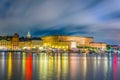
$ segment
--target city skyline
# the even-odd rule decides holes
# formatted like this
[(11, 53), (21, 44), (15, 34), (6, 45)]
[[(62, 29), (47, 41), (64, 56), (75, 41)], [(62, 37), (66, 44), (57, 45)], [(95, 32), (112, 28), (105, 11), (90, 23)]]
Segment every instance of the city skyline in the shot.
[(22, 36), (26, 35), (28, 30), (30, 30), (32, 36), (43, 36), (59, 34), (59, 35), (82, 36), (90, 36), (95, 37), (95, 41), (99, 41), (106, 42), (109, 44), (120, 44), (120, 37), (119, 39), (120, 31), (119, 33), (120, 27), (120, 19), (119, 21), (120, 9), (119, 0), (94, 0), (68, 0), (70, 1), (64, 0), (25, 0), (27, 1), (21, 0), (10, 0), (12, 1), (7, 0), (5, 1), (0, 1), (0, 35), (12, 35), (16, 32), (20, 34)]
[[(113, 42), (108, 42), (103, 40), (103, 41), (102, 40), (100, 41), (101, 40), (96, 41), (96, 37), (85, 35), (75, 35), (61, 34), (57, 33), (44, 35), (40, 36), (32, 35), (31, 34), (29, 30), (28, 33), (27, 31), (25, 35), (21, 34), (20, 34), (16, 32), (12, 34), (6, 34), (0, 35), (2, 37), (9, 36), (7, 37), (12, 37), (15, 33), (18, 34), (19, 34), (20, 38), (27, 38), (28, 34), (29, 33), (30, 33), (30, 37), (33, 38), (40, 38), (41, 40), (41, 37), (48, 36), (57, 36), (55, 35), (60, 36), (70, 36), (83, 37), (91, 37), (95, 38), (95, 42), (99, 42), (104, 42), (109, 45), (118, 45), (119, 46), (120, 45), (119, 41), (116, 41), (114, 39), (114, 42), (112, 41)], [(113, 43), (115, 42), (117, 43)]]
[[(14, 34), (13, 36), (0, 36), (0, 50), (36, 50), (34, 49), (38, 50), (43, 51), (41, 50), (46, 50), (51, 51), (52, 48), (53, 50), (56, 49), (65, 51), (74, 50), (74, 49), (77, 50), (82, 47), (82, 48), (84, 47), (99, 50), (106, 50), (107, 44), (104, 42), (95, 42), (93, 37), (73, 36), (66, 36), (60, 35), (46, 36), (39, 38), (41, 37), (31, 37), (31, 35), (29, 31), (26, 37), (20, 37), (19, 34), (15, 33)], [(88, 51), (90, 51), (86, 49), (86, 53)]]

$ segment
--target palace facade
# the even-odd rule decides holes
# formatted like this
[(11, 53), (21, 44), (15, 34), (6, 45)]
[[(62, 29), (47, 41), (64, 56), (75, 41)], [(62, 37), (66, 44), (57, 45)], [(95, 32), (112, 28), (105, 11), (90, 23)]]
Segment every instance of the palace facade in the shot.
[(89, 37), (77, 36), (61, 36), (55, 35), (57, 36), (48, 36), (42, 37), (43, 45), (45, 47), (54, 48), (67, 50), (70, 49), (74, 49), (78, 47), (78, 46), (85, 47), (85, 46), (90, 47), (104, 49), (106, 49), (106, 43), (102, 42), (94, 42), (94, 38), (93, 37)]

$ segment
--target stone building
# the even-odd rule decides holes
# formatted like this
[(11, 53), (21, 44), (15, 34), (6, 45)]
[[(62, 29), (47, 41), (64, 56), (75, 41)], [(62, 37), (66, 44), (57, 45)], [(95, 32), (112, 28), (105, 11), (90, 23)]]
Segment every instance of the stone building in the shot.
[(29, 38), (27, 34), (27, 37), (19, 37), (19, 34), (16, 33), (12, 36), (0, 36), (0, 50), (18, 50), (29, 49), (29, 50), (37, 47), (41, 47), (42, 46), (42, 42), (40, 38), (32, 38), (31, 39), (30, 34), (29, 32)]
[(60, 36), (56, 35), (54, 36), (46, 36), (42, 37), (43, 45), (43, 46), (49, 48), (47, 47), (51, 48), (55, 48), (69, 50), (67, 49), (77, 48), (77, 46), (85, 46), (98, 48), (102, 48), (106, 49), (106, 43), (96, 43), (94, 42), (94, 38), (93, 37), (89, 37), (77, 36)]

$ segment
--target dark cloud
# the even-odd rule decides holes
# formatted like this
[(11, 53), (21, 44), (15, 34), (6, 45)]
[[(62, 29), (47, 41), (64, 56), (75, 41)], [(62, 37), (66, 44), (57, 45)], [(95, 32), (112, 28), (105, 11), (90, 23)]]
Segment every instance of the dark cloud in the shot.
[[(50, 29), (52, 28), (45, 29), (41, 29), (35, 28), (31, 29), (32, 31), (31, 30), (33, 36), (34, 35), (39, 36), (48, 35), (76, 35), (81, 34), (82, 35), (90, 33), (89, 32), (88, 30), (87, 32), (88, 26), (83, 25), (79, 26), (81, 25), (77, 26), (72, 25), (60, 26), (60, 24), (58, 28), (54, 28)], [(57, 27), (57, 26), (56, 25), (56, 27)]]
[(120, 11), (116, 11), (111, 13), (110, 13), (105, 16), (103, 17), (108, 20), (115, 19), (120, 19)]

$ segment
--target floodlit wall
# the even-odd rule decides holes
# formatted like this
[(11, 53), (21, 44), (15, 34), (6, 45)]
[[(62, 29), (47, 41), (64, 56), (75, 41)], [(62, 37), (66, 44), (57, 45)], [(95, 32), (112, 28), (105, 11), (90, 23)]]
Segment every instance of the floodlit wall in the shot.
[(103, 42), (95, 42), (97, 43), (93, 42), (95, 43), (90, 43), (90, 46), (95, 48), (106, 49), (107, 44)]
[(11, 48), (11, 41), (4, 40), (0, 40), (0, 50), (10, 50)]
[[(42, 37), (43, 45), (45, 47), (58, 48), (63, 49), (63, 48), (68, 49), (73, 48), (73, 45), (75, 49), (77, 46), (89, 46), (90, 44), (89, 43), (94, 41), (93, 37), (87, 37), (73, 36), (44, 36), (46, 37)], [(72, 44), (75, 43), (74, 45)]]

